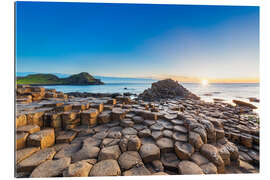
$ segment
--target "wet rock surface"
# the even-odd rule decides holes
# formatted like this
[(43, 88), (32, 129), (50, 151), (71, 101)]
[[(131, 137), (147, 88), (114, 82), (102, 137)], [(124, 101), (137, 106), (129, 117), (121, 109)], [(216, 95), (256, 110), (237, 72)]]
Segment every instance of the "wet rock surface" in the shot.
[(63, 171), (63, 176), (66, 177), (88, 177), (90, 171), (93, 166), (92, 164), (87, 162), (88, 161), (80, 161), (73, 164), (70, 164), (67, 169)]
[(117, 161), (115, 160), (109, 159), (107, 160), (103, 160), (95, 164), (91, 170), (90, 175), (91, 176), (117, 176), (121, 174), (121, 171)]
[(49, 160), (41, 164), (33, 170), (33, 171), (30, 176), (31, 178), (40, 177), (56, 177), (62, 174), (65, 168), (67, 168), (69, 165), (71, 160), (69, 159), (71, 158), (60, 158), (62, 159), (54, 160)]
[(179, 172), (179, 173), (184, 175), (197, 174), (203, 174), (203, 172), (201, 168), (196, 164), (190, 161), (184, 160), (185, 161), (181, 161), (178, 166)]
[(142, 161), (141, 157), (137, 151), (128, 151), (123, 153), (122, 153), (119, 158), (118, 161), (121, 168), (125, 170), (131, 169), (133, 167), (138, 165), (142, 163)]
[(147, 168), (143, 166), (138, 166), (140, 167), (134, 167), (131, 169), (124, 172), (123, 173), (122, 175), (125, 176), (142, 176), (151, 175), (151, 173)]
[(193, 174), (246, 173), (259, 173), (260, 154), (259, 150), (260, 138), (259, 116), (250, 108), (242, 105), (233, 106), (222, 102), (209, 103), (199, 100), (182, 87), (173, 82), (166, 81), (153, 85), (151, 89), (152, 96), (144, 92), (141, 100), (132, 100), (127, 96), (98, 94), (81, 96), (75, 93), (69, 96), (63, 93), (38, 87), (18, 86), (17, 91), (20, 95), (17, 100), (16, 127), (16, 177), (51, 177), (60, 176), (71, 177), (94, 176), (111, 176)]

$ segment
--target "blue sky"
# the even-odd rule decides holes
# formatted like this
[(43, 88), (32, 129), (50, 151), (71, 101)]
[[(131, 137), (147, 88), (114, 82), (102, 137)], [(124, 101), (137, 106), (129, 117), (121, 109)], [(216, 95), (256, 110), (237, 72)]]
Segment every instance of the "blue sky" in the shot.
[(209, 6), (167, 5), (112, 4), (74, 3), (16, 2), (16, 60), (18, 72), (41, 72), (76, 73), (85, 71), (95, 75), (130, 77), (170, 77), (219, 79), (230, 78), (259, 78), (259, 7)]

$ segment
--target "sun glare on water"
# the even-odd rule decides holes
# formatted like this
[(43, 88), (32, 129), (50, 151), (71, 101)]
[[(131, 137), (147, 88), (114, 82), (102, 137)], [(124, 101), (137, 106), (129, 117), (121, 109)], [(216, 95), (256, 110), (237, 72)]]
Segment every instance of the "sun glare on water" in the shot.
[(204, 86), (208, 85), (208, 80), (204, 79), (201, 81), (202, 86), (203, 85)]

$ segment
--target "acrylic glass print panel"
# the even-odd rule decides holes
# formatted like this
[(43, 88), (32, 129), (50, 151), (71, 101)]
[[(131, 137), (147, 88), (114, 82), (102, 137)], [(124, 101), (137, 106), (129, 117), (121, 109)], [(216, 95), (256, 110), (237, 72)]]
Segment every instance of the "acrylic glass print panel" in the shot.
[(15, 2), (16, 72), (16, 102), (15, 177), (61, 177), (167, 175), (207, 174), (259, 173), (259, 109), (259, 7), (253, 6), (162, 5), (152, 4), (64, 3), (52, 2)]

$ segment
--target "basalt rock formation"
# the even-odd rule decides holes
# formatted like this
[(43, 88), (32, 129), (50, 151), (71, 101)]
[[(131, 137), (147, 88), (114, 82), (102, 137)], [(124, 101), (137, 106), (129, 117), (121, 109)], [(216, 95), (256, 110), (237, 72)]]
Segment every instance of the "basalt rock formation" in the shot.
[(171, 79), (166, 79), (153, 83), (151, 87), (152, 88), (147, 89), (142, 93), (139, 96), (140, 99), (151, 101), (156, 100), (172, 98), (178, 97), (194, 99), (199, 99), (199, 97), (194, 94), (193, 94), (181, 85), (178, 82)]
[[(200, 100), (181, 98), (168, 99), (164, 102), (148, 102), (140, 100), (133, 100), (126, 96), (107, 97), (103, 96), (97, 97), (73, 97), (59, 92), (38, 87), (18, 86), (17, 91), (16, 118), (16, 177), (48, 177), (109, 176), (158, 175), (193, 174), (246, 173), (258, 173), (260, 160), (259, 151), (259, 124), (257, 120), (257, 116), (252, 109), (241, 106), (233, 106), (222, 102), (208, 103)], [(31, 96), (32, 100), (23, 99), (24, 96)]]
[(257, 107), (249, 103), (243, 101), (237, 100), (233, 100), (233, 104), (234, 103), (239, 106), (249, 107), (249, 108), (253, 109), (257, 109)]

